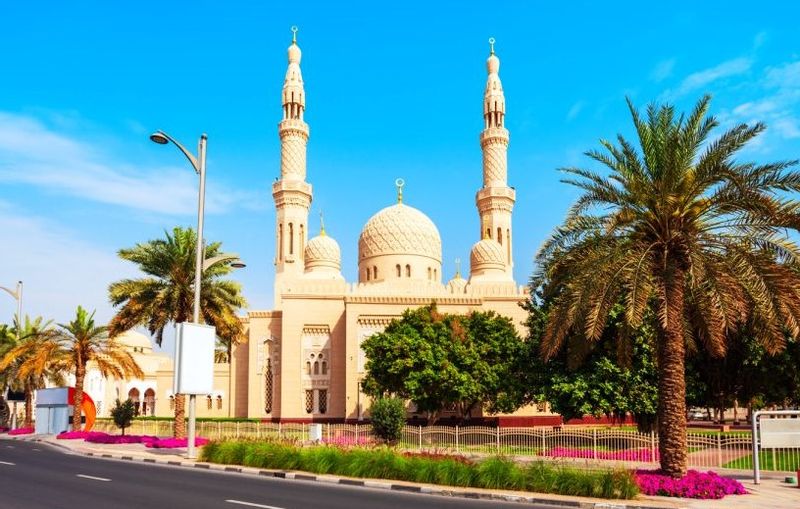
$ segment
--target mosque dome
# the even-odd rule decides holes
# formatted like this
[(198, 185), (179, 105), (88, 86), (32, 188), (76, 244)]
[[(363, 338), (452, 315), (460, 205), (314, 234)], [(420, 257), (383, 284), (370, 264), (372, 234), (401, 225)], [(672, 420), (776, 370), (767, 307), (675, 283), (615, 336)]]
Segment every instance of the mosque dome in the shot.
[(449, 293), (456, 294), (462, 294), (466, 292), (467, 281), (458, 274), (447, 283), (447, 289)]
[(335, 271), (337, 274), (341, 268), (341, 252), (338, 243), (331, 237), (326, 234), (323, 230), (319, 235), (309, 240), (304, 250), (305, 270), (306, 273), (322, 270)]
[(148, 353), (152, 352), (152, 344), (149, 338), (145, 335), (131, 329), (122, 333), (116, 338), (118, 342), (134, 352), (144, 353)]
[(363, 282), (408, 278), (418, 280), (440, 281), (441, 263), (441, 238), (435, 225), (424, 213), (401, 202), (383, 209), (370, 218), (363, 228), (359, 238), (359, 280)]
[(500, 269), (498, 270), (504, 270), (505, 266), (505, 260), (502, 247), (499, 243), (490, 238), (486, 238), (474, 244), (471, 251), (470, 258), (471, 272), (475, 274), (475, 271)]

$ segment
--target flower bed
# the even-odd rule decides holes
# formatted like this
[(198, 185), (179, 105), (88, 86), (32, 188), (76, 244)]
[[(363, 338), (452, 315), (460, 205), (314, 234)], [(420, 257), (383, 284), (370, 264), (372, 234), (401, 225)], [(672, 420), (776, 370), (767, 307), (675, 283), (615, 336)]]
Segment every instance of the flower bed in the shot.
[(573, 449), (561, 447), (555, 447), (546, 451), (540, 452), (539, 455), (543, 456), (563, 458), (581, 458), (607, 460), (646, 462), (659, 461), (659, 454), (656, 449), (655, 456), (650, 449), (645, 448), (621, 450), (597, 450), (595, 457), (595, 452), (591, 449)]
[(369, 445), (373, 445), (373, 440), (369, 437), (358, 437), (358, 438), (350, 436), (338, 436), (340, 437), (329, 438), (323, 438), (321, 443), (339, 447), (353, 447)]
[[(152, 437), (156, 439), (145, 443), (145, 446), (149, 448), (163, 448), (167, 449), (172, 448), (184, 448), (188, 446), (188, 439), (186, 438), (178, 439), (180, 438), (168, 438), (160, 439), (156, 437)], [(202, 437), (195, 437), (195, 446), (205, 446), (209, 441), (209, 439)]]
[(111, 435), (103, 433), (99, 433), (85, 438), (85, 442), (104, 444), (129, 444), (142, 443), (147, 444), (158, 439), (159, 437), (143, 435)]
[(657, 471), (651, 470), (637, 470), (636, 475), (636, 481), (642, 492), (647, 495), (654, 495), (700, 499), (720, 499), (727, 495), (742, 495), (748, 493), (742, 484), (733, 479), (722, 477), (714, 472), (701, 472), (690, 469), (683, 478), (677, 479), (661, 474)]
[(4, 433), (9, 431), (10, 428), (6, 427), (0, 426), (0, 433)]
[(90, 437), (99, 436), (108, 436), (108, 434), (103, 432), (85, 431), (66, 431), (57, 435), (56, 438), (62, 440), (86, 439)]
[(201, 459), (209, 462), (286, 470), (297, 470), (354, 477), (396, 480), (452, 486), (521, 490), (533, 492), (621, 499), (630, 499), (640, 493), (632, 472), (624, 470), (583, 470), (539, 461), (522, 466), (504, 457), (491, 457), (478, 462), (471, 462), (461, 457), (438, 454), (404, 454), (387, 447), (361, 448), (344, 448), (321, 445), (301, 447), (289, 443), (260, 441), (211, 441), (201, 452)]
[(16, 435), (33, 434), (35, 430), (31, 427), (22, 427), (24, 428), (19, 428), (12, 430), (11, 430), (7, 433), (10, 435)]

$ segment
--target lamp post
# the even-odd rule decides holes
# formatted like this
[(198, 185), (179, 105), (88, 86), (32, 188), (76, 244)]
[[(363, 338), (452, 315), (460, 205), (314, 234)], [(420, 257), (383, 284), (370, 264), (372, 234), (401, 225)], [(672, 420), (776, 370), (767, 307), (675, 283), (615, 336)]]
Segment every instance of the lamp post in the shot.
[[(6, 292), (17, 301), (17, 312), (16, 317), (17, 321), (16, 328), (16, 338), (18, 342), (21, 336), (22, 320), (22, 302), (23, 282), (18, 280), (15, 291), (6, 287), (0, 286), (0, 289)], [(13, 403), (13, 408), (10, 425), (12, 430), (16, 428), (16, 421), (17, 403), (16, 399)]]
[[(204, 250), (203, 228), (204, 212), (206, 169), (206, 151), (207, 137), (205, 133), (201, 135), (198, 146), (198, 157), (194, 156), (176, 140), (161, 130), (152, 133), (149, 139), (158, 144), (165, 145), (171, 142), (185, 155), (200, 178), (198, 202), (198, 213), (195, 270), (193, 317), (194, 324), (200, 324), (200, 311), (201, 279), (203, 270)], [(189, 415), (187, 449), (187, 456), (191, 459), (196, 458), (195, 443), (195, 418), (196, 394), (189, 394)]]

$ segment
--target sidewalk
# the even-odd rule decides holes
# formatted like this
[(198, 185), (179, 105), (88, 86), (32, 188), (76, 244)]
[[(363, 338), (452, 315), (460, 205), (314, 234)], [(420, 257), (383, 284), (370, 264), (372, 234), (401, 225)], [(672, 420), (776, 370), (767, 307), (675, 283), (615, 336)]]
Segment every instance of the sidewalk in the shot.
[(198, 468), (272, 477), (374, 488), (416, 492), (444, 496), (487, 499), (556, 505), (586, 509), (756, 509), (764, 508), (787, 509), (800, 509), (800, 488), (783, 483), (783, 477), (771, 476), (762, 477), (761, 484), (757, 486), (746, 476), (736, 476), (750, 494), (741, 496), (728, 496), (720, 500), (699, 500), (664, 497), (642, 496), (635, 500), (612, 500), (500, 490), (449, 487), (382, 480), (375, 480), (295, 472), (261, 469), (239, 466), (213, 464), (186, 459), (186, 449), (149, 449), (140, 444), (125, 444), (113, 445), (88, 443), (82, 440), (59, 440), (51, 436), (38, 436), (2, 437), (6, 440), (23, 440), (41, 442), (77, 454), (110, 459), (147, 462), (181, 467)]

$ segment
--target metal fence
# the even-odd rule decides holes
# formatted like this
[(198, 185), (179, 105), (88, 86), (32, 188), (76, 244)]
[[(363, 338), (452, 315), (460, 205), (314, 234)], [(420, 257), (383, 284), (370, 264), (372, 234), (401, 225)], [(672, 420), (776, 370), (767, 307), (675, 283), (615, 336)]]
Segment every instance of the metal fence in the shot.
[[(466, 454), (498, 454), (545, 459), (554, 459), (579, 465), (611, 465), (631, 468), (654, 468), (659, 464), (658, 439), (656, 433), (640, 433), (632, 430), (582, 427), (575, 426), (545, 427), (422, 426), (405, 426), (401, 440), (401, 446), (412, 451), (428, 451), (433, 450)], [(741, 469), (752, 469), (751, 436), (749, 432), (708, 432), (688, 432), (688, 460), (690, 468)], [(309, 440), (309, 424), (299, 423), (239, 422), (205, 421), (196, 423), (198, 436), (214, 439), (231, 438)], [(342, 446), (367, 444), (375, 442), (370, 425), (322, 424), (323, 442)], [(794, 471), (800, 468), (800, 447), (794, 448), (770, 449), (762, 450), (762, 470)], [(135, 420), (127, 432), (133, 434), (167, 436), (172, 434), (172, 421)], [(98, 421), (95, 426), (96, 430), (113, 432), (117, 429), (111, 421)]]

